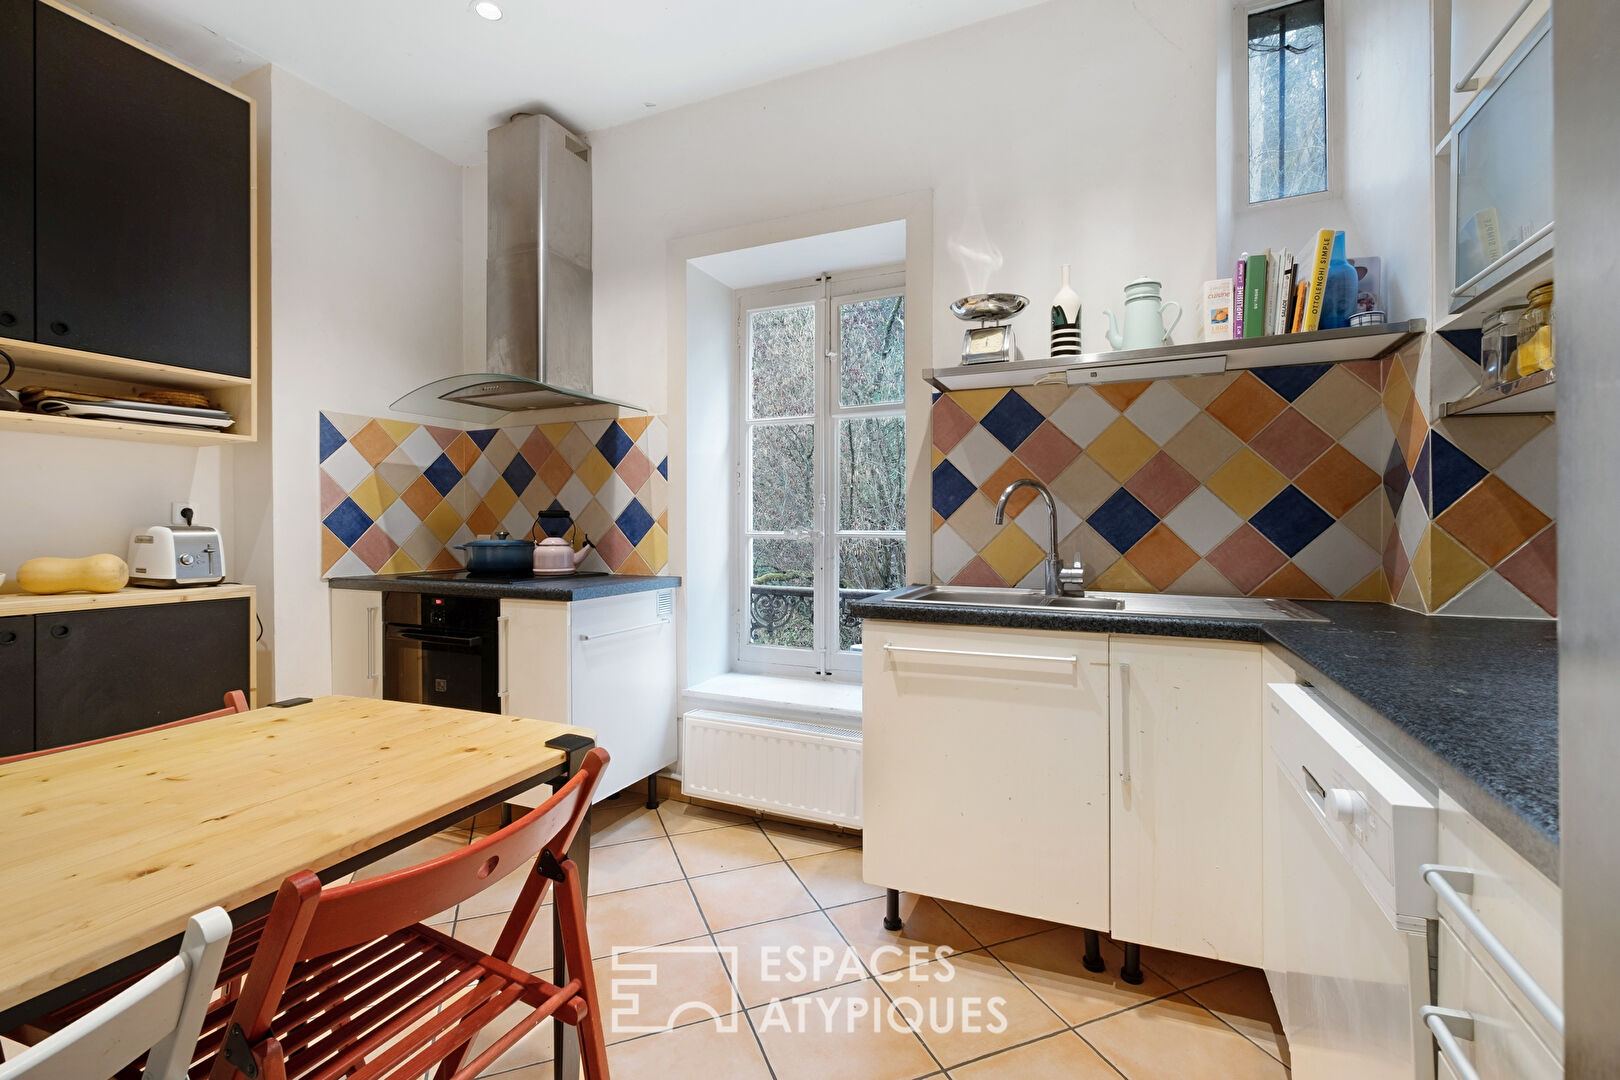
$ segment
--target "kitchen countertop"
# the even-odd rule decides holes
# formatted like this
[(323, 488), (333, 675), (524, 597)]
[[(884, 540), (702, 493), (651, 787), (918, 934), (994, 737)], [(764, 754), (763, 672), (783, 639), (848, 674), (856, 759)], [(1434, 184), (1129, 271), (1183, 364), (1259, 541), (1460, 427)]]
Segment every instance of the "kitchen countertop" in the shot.
[(650, 576), (604, 574), (546, 578), (539, 577), (515, 580), (428, 579), (410, 575), (383, 575), (328, 578), (328, 585), (333, 588), (358, 590), (395, 591), (494, 598), (512, 598), (567, 602), (679, 587), (681, 583), (679, 576)]
[(1246, 641), (1279, 646), (1295, 659), (1297, 673), (1391, 753), (1456, 799), (1474, 816), (1555, 882), (1558, 877), (1558, 779), (1557, 634), (1555, 622), (1428, 616), (1377, 604), (1300, 601), (1300, 605), (1329, 619), (1328, 623), (1167, 618), (1081, 612), (1025, 612), (949, 606), (898, 604), (877, 596), (852, 604), (851, 613), (861, 618), (1067, 631), (1151, 635)]

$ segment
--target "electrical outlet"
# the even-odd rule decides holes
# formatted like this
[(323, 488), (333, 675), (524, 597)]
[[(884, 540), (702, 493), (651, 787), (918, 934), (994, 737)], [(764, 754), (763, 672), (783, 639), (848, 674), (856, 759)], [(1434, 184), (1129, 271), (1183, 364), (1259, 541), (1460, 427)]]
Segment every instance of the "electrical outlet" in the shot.
[(195, 519), (195, 506), (188, 501), (174, 501), (171, 505), (171, 525), (187, 525), (186, 517), (188, 513)]

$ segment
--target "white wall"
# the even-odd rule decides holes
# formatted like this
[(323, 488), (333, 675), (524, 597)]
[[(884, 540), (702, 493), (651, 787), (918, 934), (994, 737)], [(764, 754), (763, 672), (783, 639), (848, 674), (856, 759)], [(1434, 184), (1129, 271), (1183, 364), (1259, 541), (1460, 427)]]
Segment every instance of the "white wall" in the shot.
[(270, 90), (260, 112), (271, 126), (269, 153), (269, 273), (268, 346), (260, 360), (270, 372), (267, 390), (273, 425), (270, 513), (245, 524), (234, 543), (260, 549), (269, 528), (272, 588), (268, 602), (276, 697), (329, 693), (330, 673), (327, 587), (320, 578), (317, 416), (323, 410), (384, 416), (391, 401), (420, 384), (462, 370), (461, 168), (277, 68), (252, 75)]
[[(907, 192), (934, 192), (934, 329), (941, 363), (951, 362), (962, 328), (944, 307), (948, 299), (986, 287), (1023, 293), (1033, 302), (1016, 326), (1027, 356), (1046, 354), (1046, 309), (1062, 263), (1073, 263), (1088, 347), (1102, 344), (1100, 309), (1119, 304), (1122, 283), (1143, 273), (1162, 276), (1167, 296), (1191, 305), (1214, 262), (1212, 103), (1215, 8), (1208, 0), (1058, 0), (998, 19), (593, 134), (596, 387), (598, 392), (667, 410), (681, 397), (668, 386), (664, 328), (668, 320), (665, 251), (670, 240)], [(954, 245), (1000, 262), (988, 278), (975, 274), (951, 252)]]
[(678, 475), (686, 480), (686, 519), (691, 523), (687, 539), (684, 578), (683, 687), (731, 670), (731, 612), (736, 583), (730, 541), (734, 524), (734, 486), (731, 481), (736, 423), (737, 380), (733, 290), (688, 264), (686, 271), (686, 356), (688, 384), (684, 405), (687, 424), (686, 459)]

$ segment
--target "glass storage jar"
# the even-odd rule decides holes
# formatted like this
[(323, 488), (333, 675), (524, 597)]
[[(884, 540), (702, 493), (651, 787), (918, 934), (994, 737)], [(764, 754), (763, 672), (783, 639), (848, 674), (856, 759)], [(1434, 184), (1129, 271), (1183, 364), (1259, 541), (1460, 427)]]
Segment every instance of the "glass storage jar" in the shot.
[(1530, 289), (1528, 295), (1529, 305), (1521, 315), (1518, 322), (1517, 373), (1521, 377), (1537, 371), (1553, 369), (1555, 362), (1554, 320), (1552, 311), (1553, 299), (1553, 282), (1546, 281)]
[(1515, 352), (1519, 316), (1529, 305), (1518, 304), (1506, 306), (1485, 316), (1482, 326), (1481, 359), (1485, 385), (1492, 388), (1517, 377)]

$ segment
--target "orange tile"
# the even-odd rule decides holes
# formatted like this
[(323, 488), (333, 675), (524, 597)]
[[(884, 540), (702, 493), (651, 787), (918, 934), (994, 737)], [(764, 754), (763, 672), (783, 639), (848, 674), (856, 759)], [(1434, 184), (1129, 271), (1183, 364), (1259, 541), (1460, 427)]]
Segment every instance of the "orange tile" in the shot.
[(1422, 415), (1415, 398), (1408, 403), (1395, 429), (1396, 438), (1408, 470), (1415, 470), (1428, 433), (1427, 424)]
[(1126, 482), (1160, 450), (1155, 442), (1122, 415), (1092, 441), (1086, 449), (1087, 456), (1094, 460), (1119, 482)]
[(1550, 519), (1492, 473), (1435, 519), (1443, 529), (1491, 567), (1501, 561), (1546, 527)]
[(1105, 384), (1096, 388), (1097, 394), (1122, 413), (1152, 386), (1152, 381), (1136, 381)]
[(650, 415), (637, 417), (622, 417), (617, 420), (618, 424), (630, 437), (632, 441), (639, 440), (654, 418)]
[(1261, 431), (1287, 407), (1287, 402), (1250, 372), (1245, 372), (1208, 406), (1206, 411), (1239, 438), (1247, 442)]
[(538, 475), (547, 488), (555, 493), (560, 492), (574, 474), (573, 469), (562, 454), (554, 451), (538, 466)]
[(1255, 588), (1251, 594), (1258, 597), (1327, 600), (1334, 598), (1294, 563), (1288, 562)]
[(632, 550), (626, 557), (623, 563), (613, 571), (616, 573), (625, 575), (650, 576), (653, 572), (647, 563), (637, 551)]
[(460, 569), (462, 564), (450, 550), (443, 550), (430, 561), (426, 569), (431, 570), (451, 570)]
[(1160, 522), (1125, 553), (1125, 557), (1158, 592), (1166, 589), (1199, 560), (1199, 556), (1166, 525)]
[[(1033, 473), (1016, 457), (1010, 456), (987, 478), (980, 491), (992, 504), (996, 503), (1008, 485), (1019, 479), (1035, 478)], [(1009, 520), (1021, 514), (1037, 496), (1033, 490), (1025, 487), (1012, 494), (1007, 506), (1007, 516)]]
[(480, 504), (467, 519), (466, 523), (469, 529), (477, 536), (486, 536), (491, 534), (499, 528), (501, 523), (499, 518), (484, 504)]
[(422, 475), (410, 484), (401, 496), (404, 502), (419, 519), (425, 519), (428, 514), (443, 501), (443, 497), (426, 477)]
[(1340, 445), (1335, 444), (1296, 478), (1295, 485), (1305, 494), (1336, 518), (1344, 516), (1380, 483), (1378, 475)]
[(1400, 422), (1412, 400), (1413, 394), (1412, 387), (1402, 366), (1393, 362), (1391, 357), (1382, 392), (1383, 406), (1386, 416), (1392, 428), (1398, 431)]
[(464, 431), (457, 435), (445, 452), (452, 462), (463, 475), (468, 471), (477, 460), (481, 453), (478, 447)]
[(379, 463), (397, 448), (397, 442), (375, 419), (368, 423), (349, 441), (369, 463), (375, 466)]
[(321, 558), (322, 568), (321, 572), (324, 576), (332, 567), (348, 550), (341, 540), (326, 527), (321, 525)]

